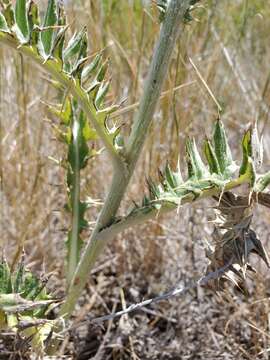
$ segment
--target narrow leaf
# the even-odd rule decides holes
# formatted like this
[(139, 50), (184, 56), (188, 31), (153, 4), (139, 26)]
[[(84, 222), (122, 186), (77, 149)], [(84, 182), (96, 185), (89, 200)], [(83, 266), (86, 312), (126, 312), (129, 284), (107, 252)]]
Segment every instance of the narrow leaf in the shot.
[(240, 175), (244, 175), (247, 171), (249, 160), (248, 160), (252, 155), (252, 154), (251, 135), (252, 131), (250, 127), (245, 133), (242, 140), (242, 161), (239, 172)]
[(69, 60), (80, 52), (81, 44), (86, 33), (86, 29), (85, 27), (79, 32), (74, 34), (73, 36), (68, 43), (67, 47), (64, 49), (63, 54), (63, 58), (64, 62), (70, 61)]
[(232, 174), (234, 165), (232, 158), (232, 157), (224, 127), (222, 122), (218, 119), (215, 124), (213, 138), (215, 154), (218, 162), (220, 171), (225, 177), (229, 177)]
[[(43, 58), (46, 60), (51, 56), (51, 54), (53, 43), (54, 29), (50, 28), (45, 30), (41, 31), (40, 35), (39, 44), (39, 50)], [(57, 11), (57, 8), (55, 0), (48, 0), (48, 4), (46, 13), (43, 25), (44, 28), (56, 26), (58, 19)]]
[(207, 175), (207, 170), (200, 156), (194, 139), (193, 140), (187, 139), (186, 146), (186, 151), (188, 170), (188, 174), (189, 178), (193, 177), (197, 179), (201, 179), (206, 173)]
[(82, 82), (85, 82), (89, 80), (90, 76), (94, 73), (97, 68), (100, 61), (102, 57), (101, 54), (97, 54), (91, 63), (89, 64), (83, 68), (81, 78), (82, 78)]
[(105, 61), (101, 66), (98, 72), (97, 77), (97, 82), (101, 82), (103, 81), (108, 68), (108, 61)]
[(30, 36), (30, 35), (27, 10), (26, 4), (26, 0), (18, 0), (16, 1), (15, 10), (15, 24), (13, 28), (14, 32), (16, 33), (17, 37), (21, 44), (25, 44), (29, 42)]
[(220, 174), (220, 170), (219, 165), (215, 152), (209, 139), (205, 139), (204, 146), (204, 153), (208, 163), (210, 171), (211, 174), (215, 173), (216, 174)]
[(174, 191), (183, 183), (182, 177), (180, 171), (180, 170), (177, 172), (173, 172), (170, 167), (168, 163), (167, 163), (165, 168), (164, 175), (164, 182), (165, 188)]
[(63, 27), (65, 28), (60, 29), (54, 39), (51, 53), (55, 59), (59, 59), (62, 63), (63, 61), (63, 51), (65, 36), (66, 31), (68, 27), (68, 26)]
[(109, 82), (105, 82), (107, 83), (101, 85), (98, 90), (97, 94), (95, 98), (95, 105), (98, 110), (102, 104), (109, 89), (110, 82), (109, 84)]

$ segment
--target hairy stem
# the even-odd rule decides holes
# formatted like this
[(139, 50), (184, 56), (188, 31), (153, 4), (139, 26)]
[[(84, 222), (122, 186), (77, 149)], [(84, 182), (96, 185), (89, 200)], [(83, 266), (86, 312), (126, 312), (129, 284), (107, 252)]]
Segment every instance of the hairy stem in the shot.
[[(179, 206), (178, 201), (172, 202), (167, 201), (162, 203), (161, 208), (157, 209), (150, 206), (148, 207), (148, 211), (135, 213), (123, 218), (121, 221), (115, 223), (99, 232), (97, 236), (97, 242), (103, 243), (103, 247), (112, 237), (114, 237), (121, 232), (131, 227), (144, 223), (149, 220), (156, 219), (160, 216), (169, 212), (176, 210)], [(221, 192), (221, 189), (213, 187), (212, 188), (204, 190), (195, 200), (192, 192), (181, 201), (181, 206), (190, 203), (214, 196), (218, 196)], [(222, 191), (228, 191), (240, 186), (248, 182), (247, 178), (238, 178), (228, 183)], [(259, 196), (260, 199), (260, 193)]]
[(115, 171), (110, 189), (104, 205), (99, 217), (95, 228), (82, 256), (69, 289), (66, 300), (61, 309), (62, 316), (70, 316), (87, 280), (89, 272), (94, 265), (98, 256), (102, 251), (106, 242), (99, 238), (99, 234), (102, 229), (110, 226), (113, 222), (134, 170), (145, 141), (149, 127), (152, 121), (154, 112), (159, 98), (168, 68), (173, 50), (178, 36), (184, 25), (183, 20), (185, 14), (190, 4), (190, 0), (171, 0), (168, 7), (167, 12), (154, 53), (147, 79), (145, 85), (138, 112), (135, 116), (134, 123), (127, 147), (126, 166), (124, 170)]

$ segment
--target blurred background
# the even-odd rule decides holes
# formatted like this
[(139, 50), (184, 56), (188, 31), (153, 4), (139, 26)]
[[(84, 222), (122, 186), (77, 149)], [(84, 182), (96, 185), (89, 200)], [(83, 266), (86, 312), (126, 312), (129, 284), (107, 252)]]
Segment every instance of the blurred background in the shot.
[[(270, 333), (269, 296), (270, 274), (260, 260), (254, 259), (258, 272), (250, 283), (250, 295), (246, 296), (232, 289), (220, 294), (200, 289), (143, 310), (101, 327), (92, 326), (86, 316), (100, 316), (134, 302), (153, 296), (203, 275), (207, 264), (204, 248), (205, 240), (211, 242), (214, 215), (211, 200), (180, 208), (179, 213), (175, 212), (127, 231), (110, 243), (89, 277), (89, 282), (77, 308), (72, 327), (61, 350), (63, 354), (75, 354), (80, 359), (162, 359), (270, 359)], [(186, 136), (195, 136), (200, 145), (205, 135), (210, 135), (213, 123), (218, 115), (217, 107), (199, 78), (198, 71), (204, 79), (223, 109), (222, 118), (227, 130), (233, 154), (237, 162), (241, 161), (241, 138), (245, 129), (256, 120), (264, 143), (264, 167), (269, 170), (270, 149), (269, 144), (270, 69), (269, 60), (270, 6), (265, 0), (203, 0), (193, 13), (194, 20), (186, 26), (175, 48), (170, 69), (145, 147), (121, 210), (124, 215), (135, 201), (142, 200), (148, 175), (157, 180), (157, 169), (165, 166), (168, 159), (174, 168), (179, 157), (184, 170), (184, 145)], [(0, 52), (0, 240), (10, 262), (14, 262), (24, 246), (28, 265), (38, 272), (52, 273), (50, 285), (55, 293), (62, 294), (65, 288), (64, 280), (65, 242), (69, 219), (63, 208), (66, 201), (65, 174), (49, 157), (59, 159), (65, 155), (65, 149), (55, 138), (48, 120), (50, 116), (45, 103), (59, 103), (58, 96), (46, 74), (26, 59), (7, 48), (1, 47)], [(128, 135), (141, 93), (160, 27), (155, 1), (142, 0), (65, 0), (70, 33), (86, 24), (92, 53), (102, 50), (109, 61), (109, 74), (112, 83), (109, 98), (124, 103), (118, 115), (110, 120), (122, 124), (123, 134)], [(109, 185), (112, 169), (105, 153), (89, 164), (84, 173), (83, 182), (84, 195), (103, 200)], [(268, 250), (270, 210), (257, 208), (253, 225)], [(89, 221), (95, 222), (98, 208), (89, 211)], [(44, 8), (47, 1), (38, 1)], [(197, 73), (190, 60), (196, 65)], [(85, 232), (84, 239), (90, 234)]]

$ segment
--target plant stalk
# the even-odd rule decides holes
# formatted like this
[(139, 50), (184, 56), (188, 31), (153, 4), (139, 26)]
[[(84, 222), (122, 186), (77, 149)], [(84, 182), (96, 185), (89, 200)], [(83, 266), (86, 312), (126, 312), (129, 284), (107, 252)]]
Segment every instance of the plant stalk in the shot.
[(68, 248), (67, 271), (67, 283), (70, 284), (76, 268), (78, 261), (79, 246), (80, 238), (80, 228), (79, 224), (80, 218), (80, 177), (79, 140), (79, 136), (80, 126), (78, 116), (75, 116), (74, 122), (72, 125), (72, 141), (74, 145), (74, 168), (68, 171), (72, 171), (72, 189), (68, 190), (72, 193), (70, 194), (72, 217), (70, 234), (68, 234), (69, 240)]
[(99, 238), (99, 234), (101, 230), (109, 226), (113, 223), (123, 197), (125, 193), (146, 139), (148, 129), (152, 122), (154, 113), (162, 88), (167, 72), (174, 47), (179, 34), (184, 26), (183, 18), (190, 4), (190, 0), (171, 0), (168, 6), (166, 16), (161, 28), (160, 35), (154, 53), (150, 68), (141, 99), (138, 112), (135, 116), (134, 123), (127, 146), (126, 163), (125, 169), (115, 170), (111, 186), (104, 205), (99, 216), (96, 226), (82, 256), (73, 279), (69, 288), (66, 300), (62, 307), (60, 312), (62, 316), (66, 317), (70, 316), (78, 299), (81, 294), (87, 280), (90, 271), (94, 265), (97, 258), (104, 248), (106, 242)]
[[(97, 241), (104, 245), (113, 237), (117, 236), (121, 232), (131, 227), (144, 223), (149, 220), (156, 219), (160, 216), (169, 212), (176, 210), (179, 206), (179, 200), (174, 202), (167, 201), (163, 203), (159, 209), (149, 207), (149, 211), (144, 213), (142, 212), (132, 214), (115, 223), (110, 226), (105, 228), (98, 233), (97, 237)], [(192, 202), (197, 201), (214, 196), (218, 196), (221, 192), (220, 188), (215, 187), (205, 190), (194, 200), (194, 194), (190, 192), (190, 195), (183, 198), (181, 202), (181, 206)], [(227, 184), (223, 190), (223, 192), (231, 190), (244, 184), (248, 183), (248, 179), (243, 177), (233, 180)]]

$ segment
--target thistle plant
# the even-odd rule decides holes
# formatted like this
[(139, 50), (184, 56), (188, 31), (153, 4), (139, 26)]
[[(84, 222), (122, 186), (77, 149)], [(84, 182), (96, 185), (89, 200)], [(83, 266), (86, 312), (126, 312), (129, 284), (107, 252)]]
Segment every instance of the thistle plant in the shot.
[(39, 355), (43, 355), (46, 347), (46, 340), (52, 336), (53, 329), (59, 320), (48, 320), (47, 318), (52, 306), (57, 302), (46, 290), (47, 277), (39, 278), (26, 268), (24, 263), (24, 259), (22, 258), (15, 271), (11, 271), (5, 258), (2, 254), (0, 265), (0, 331), (7, 330), (12, 330), (20, 337), (25, 340), (25, 343), (31, 345), (32, 349)]
[[(17, 0), (14, 7), (9, 0), (0, 1), (0, 43), (12, 48), (24, 56), (28, 57), (50, 75), (53, 84), (62, 91), (63, 103), (51, 109), (60, 121), (58, 126), (54, 126), (59, 138), (66, 144), (66, 157), (60, 163), (66, 170), (67, 200), (66, 208), (70, 214), (70, 229), (68, 234), (67, 277), (68, 288), (65, 300), (58, 315), (66, 318), (70, 317), (87, 281), (90, 271), (107, 243), (123, 230), (156, 217), (162, 213), (177, 209), (186, 203), (190, 203), (205, 198), (214, 197), (221, 205), (226, 200), (227, 192), (243, 184), (248, 185), (248, 192), (245, 199), (248, 209), (251, 202), (262, 201), (266, 195), (264, 191), (270, 182), (270, 172), (263, 174), (258, 173), (262, 160), (262, 145), (255, 126), (247, 130), (242, 140), (242, 162), (240, 166), (233, 160), (224, 127), (220, 119), (215, 122), (212, 139), (205, 139), (203, 150), (205, 161), (202, 160), (194, 139), (187, 139), (186, 146), (187, 178), (183, 179), (180, 169), (172, 170), (169, 161), (163, 172), (159, 173), (160, 181), (157, 185), (151, 178), (148, 182), (148, 195), (125, 216), (119, 217), (118, 211), (131, 179), (135, 172), (138, 159), (142, 152), (166, 75), (175, 44), (186, 23), (191, 20), (191, 11), (198, 1), (190, 0), (178, 0), (162, 1), (158, 3), (161, 13), (162, 25), (142, 94), (129, 137), (124, 141), (117, 124), (109, 125), (109, 115), (118, 109), (119, 105), (112, 103), (108, 104), (107, 95), (110, 83), (106, 76), (108, 61), (99, 53), (92, 57), (89, 53), (86, 27), (67, 38), (68, 27), (62, 6), (54, 0), (49, 0), (44, 20), (40, 19), (38, 5), (33, 1)], [(86, 245), (82, 248), (82, 230), (88, 225), (84, 218), (89, 204), (80, 196), (81, 169), (87, 169), (88, 160), (96, 154), (91, 145), (96, 139), (100, 140), (112, 163), (114, 172), (111, 185), (94, 228)], [(268, 263), (265, 252), (258, 242), (243, 240), (243, 236), (253, 234), (249, 228), (250, 223), (245, 223), (245, 230), (228, 240), (223, 242), (224, 246), (212, 250), (210, 257), (213, 265), (216, 254), (227, 253), (226, 246), (232, 244), (239, 253), (236, 258), (244, 273), (246, 268), (249, 254), (254, 249)], [(223, 225), (234, 232), (246, 217), (244, 215), (232, 224), (228, 218)], [(8, 294), (18, 295), (14, 288), (9, 288)], [(237, 198), (233, 198), (233, 203), (238, 202)], [(253, 249), (249, 246), (253, 242)], [(237, 242), (241, 242), (240, 249)]]

